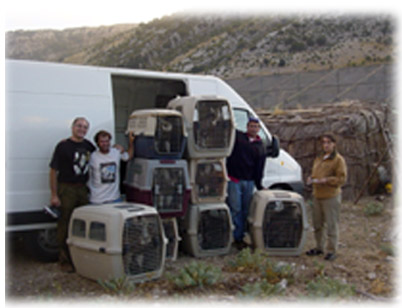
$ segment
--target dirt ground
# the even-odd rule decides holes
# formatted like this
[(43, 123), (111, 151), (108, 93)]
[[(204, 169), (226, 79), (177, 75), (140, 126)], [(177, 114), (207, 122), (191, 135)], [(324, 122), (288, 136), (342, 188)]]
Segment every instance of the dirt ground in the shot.
[[(391, 197), (382, 195), (380, 202), (378, 196), (362, 198), (356, 206), (351, 202), (344, 202), (341, 212), (340, 235), (340, 246), (338, 258), (334, 262), (325, 261), (322, 256), (308, 257), (304, 253), (298, 257), (268, 257), (274, 262), (284, 262), (291, 265), (295, 270), (292, 281), (286, 285), (284, 292), (274, 299), (264, 298), (264, 302), (270, 300), (292, 302), (310, 298), (306, 285), (320, 275), (332, 278), (344, 284), (353, 286), (356, 292), (350, 297), (341, 301), (361, 302), (366, 301), (392, 301), (397, 295), (396, 230), (396, 208)], [(70, 274), (61, 272), (57, 263), (41, 263), (28, 256), (25, 252), (21, 241), (16, 237), (9, 243), (6, 255), (6, 301), (11, 302), (66, 302), (80, 300), (95, 302), (136, 300), (164, 303), (177, 300), (189, 300), (219, 302), (235, 302), (243, 299), (240, 292), (243, 285), (260, 279), (254, 274), (226, 270), (228, 262), (234, 259), (239, 252), (234, 247), (227, 256), (211, 257), (196, 260), (212, 264), (222, 269), (223, 281), (212, 288), (178, 290), (167, 277), (167, 273), (174, 273), (196, 259), (180, 253), (176, 261), (166, 262), (164, 275), (158, 280), (136, 285), (134, 289), (119, 294), (105, 289), (97, 282), (86, 279), (75, 273)], [(379, 215), (366, 215), (365, 208), (373, 201), (384, 203), (384, 209)], [(304, 251), (315, 246), (312, 229), (310, 226)], [(311, 226), (310, 201), (306, 201)], [(251, 298), (253, 302), (261, 298)]]

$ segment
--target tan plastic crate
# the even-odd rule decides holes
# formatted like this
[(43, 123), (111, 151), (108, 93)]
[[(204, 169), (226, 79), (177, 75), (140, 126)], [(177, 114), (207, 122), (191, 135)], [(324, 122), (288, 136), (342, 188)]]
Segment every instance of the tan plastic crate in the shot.
[(224, 203), (217, 203), (213, 204), (194, 204), (189, 207), (184, 222), (182, 238), (183, 249), (188, 253), (196, 257), (204, 257), (222, 255), (227, 254), (230, 250), (233, 239), (233, 227), (229, 207)]
[(307, 213), (304, 202), (303, 197), (297, 193), (279, 190), (262, 190), (256, 192), (253, 197), (250, 207), (248, 220), (251, 240), (254, 247), (262, 249), (274, 256), (297, 256), (301, 254), (306, 240), (308, 226)]
[(223, 158), (209, 158), (205, 159), (195, 159), (189, 160), (189, 168), (190, 182), (192, 187), (191, 200), (193, 204), (208, 203), (224, 203), (227, 195), (227, 185), (228, 179), (225, 161)]
[(232, 109), (228, 101), (223, 98), (215, 96), (187, 96), (177, 98), (169, 102), (168, 108), (180, 111), (183, 115), (185, 125), (188, 133), (187, 146), (187, 154), (190, 159), (198, 158), (217, 157), (226, 157), (230, 155), (234, 144), (235, 132), (234, 117)]
[(118, 278), (125, 276), (133, 281), (143, 281), (157, 278), (161, 276), (164, 268), (167, 242), (160, 217), (155, 209), (148, 206), (131, 203), (112, 203), (101, 205), (91, 205), (80, 207), (74, 210), (70, 222), (67, 243), (69, 247), (72, 260), (78, 274), (94, 280), (106, 280)]
[(165, 158), (178, 159), (182, 157), (186, 145), (187, 133), (184, 124), (183, 118), (181, 113), (177, 111), (165, 109), (145, 109), (135, 111), (130, 115), (127, 127), (127, 132), (133, 132), (136, 136), (134, 141), (135, 147), (134, 157), (138, 157), (152, 159), (161, 159)]

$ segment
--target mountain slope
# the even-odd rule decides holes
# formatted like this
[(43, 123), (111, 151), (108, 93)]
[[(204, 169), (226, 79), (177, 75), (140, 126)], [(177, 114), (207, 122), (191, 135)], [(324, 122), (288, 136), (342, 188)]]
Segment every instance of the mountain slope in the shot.
[(20, 30), (16, 31), (11, 31), (6, 33), (6, 58), (19, 59), (25, 59), (46, 61), (63, 62), (65, 58), (75, 53), (84, 51), (87, 48), (99, 42), (113, 38), (127, 31), (137, 26), (133, 24), (122, 25), (75, 28), (63, 30), (47, 30), (25, 31)]
[(40, 60), (93, 65), (123, 67), (212, 74), (227, 78), (251, 75), (334, 68), (379, 63), (392, 62), (393, 52), (394, 21), (390, 16), (354, 16), (348, 15), (342, 16), (272, 15), (268, 16), (236, 15), (201, 15), (175, 14), (140, 25), (124, 25), (111, 27), (95, 28), (88, 29), (84, 28), (70, 29), (59, 32), (40, 31), (7, 33), (7, 50), (6, 54), (8, 58), (26, 58)]

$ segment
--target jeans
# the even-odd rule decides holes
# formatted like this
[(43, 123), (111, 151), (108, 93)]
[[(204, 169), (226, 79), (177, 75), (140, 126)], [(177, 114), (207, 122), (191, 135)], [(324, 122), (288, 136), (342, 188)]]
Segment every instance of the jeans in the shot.
[(254, 181), (241, 180), (237, 183), (230, 181), (228, 183), (228, 204), (230, 208), (233, 223), (235, 227), (233, 235), (235, 241), (242, 241), (246, 230), (248, 213), (250, 205), (254, 190)]

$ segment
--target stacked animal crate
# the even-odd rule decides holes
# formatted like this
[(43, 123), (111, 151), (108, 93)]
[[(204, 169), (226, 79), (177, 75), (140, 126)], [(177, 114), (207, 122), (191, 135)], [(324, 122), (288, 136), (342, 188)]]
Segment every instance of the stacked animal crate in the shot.
[(229, 209), (225, 202), (227, 188), (227, 176), (225, 158), (230, 155), (234, 142), (234, 119), (232, 110), (227, 100), (213, 96), (196, 96), (194, 97), (181, 97), (170, 101), (167, 108), (180, 111), (183, 116), (188, 136), (185, 156), (188, 162), (190, 179), (192, 188), (191, 203), (182, 222), (182, 244), (184, 250), (195, 257), (200, 257), (220, 255), (228, 253), (233, 239), (232, 235), (233, 227)]
[(134, 111), (129, 119), (127, 132), (133, 132), (135, 136), (134, 147), (134, 159), (127, 164), (126, 178), (125, 183), (127, 201), (140, 203), (155, 207), (162, 219), (165, 233), (169, 241), (167, 249), (167, 258), (173, 260), (177, 258), (178, 244), (180, 238), (178, 232), (177, 217), (185, 216), (190, 199), (191, 187), (188, 172), (187, 162), (183, 157), (187, 136), (181, 113), (173, 110), (161, 109), (149, 109)]

